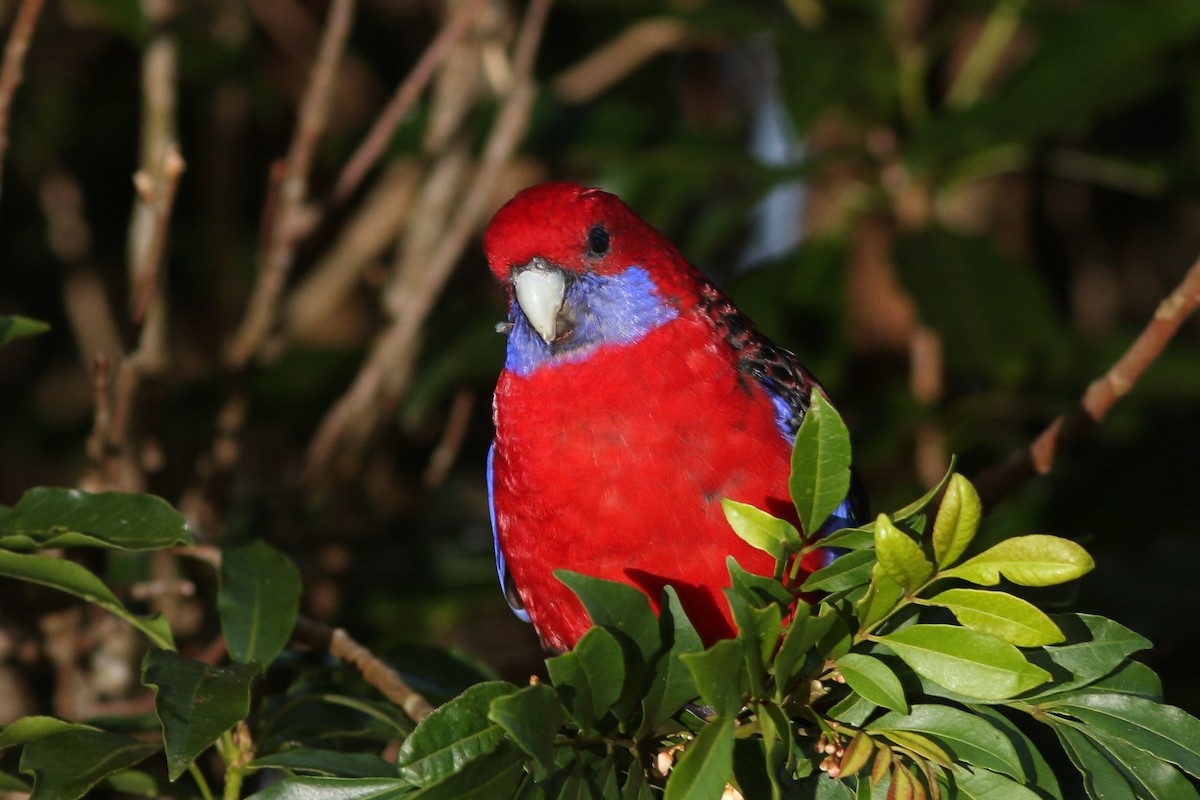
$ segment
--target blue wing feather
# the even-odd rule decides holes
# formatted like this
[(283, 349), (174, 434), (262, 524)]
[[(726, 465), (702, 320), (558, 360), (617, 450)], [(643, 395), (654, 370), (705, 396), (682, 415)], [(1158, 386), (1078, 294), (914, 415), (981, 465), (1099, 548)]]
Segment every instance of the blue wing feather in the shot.
[(514, 614), (526, 623), (531, 622), (530, 618), (521, 600), (512, 577), (507, 568), (504, 556), (500, 546), (496, 521), (493, 486), (493, 466), (495, 446), (494, 440), (489, 448), (486, 465), (486, 479), (487, 483), (489, 515), (492, 529), (497, 576), (505, 598)]

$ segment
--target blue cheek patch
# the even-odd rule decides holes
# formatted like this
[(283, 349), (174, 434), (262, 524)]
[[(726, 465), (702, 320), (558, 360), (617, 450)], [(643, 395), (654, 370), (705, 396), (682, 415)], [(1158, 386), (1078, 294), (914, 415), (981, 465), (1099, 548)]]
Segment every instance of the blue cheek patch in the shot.
[(573, 275), (566, 292), (565, 305), (575, 321), (575, 329), (568, 342), (548, 345), (533, 329), (517, 303), (513, 301), (510, 308), (510, 320), (513, 325), (508, 341), (506, 369), (524, 377), (541, 367), (584, 360), (597, 347), (605, 345), (629, 345), (639, 340), (655, 328), (676, 318), (679, 311), (662, 299), (648, 273), (640, 267), (629, 267), (622, 273), (611, 276), (589, 274)]

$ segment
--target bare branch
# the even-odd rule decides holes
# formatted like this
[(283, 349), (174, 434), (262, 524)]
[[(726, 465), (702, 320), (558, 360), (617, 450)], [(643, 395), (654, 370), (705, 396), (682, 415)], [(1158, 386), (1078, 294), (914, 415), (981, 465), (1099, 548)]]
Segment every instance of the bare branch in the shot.
[(334, 0), (329, 12), (308, 86), (301, 101), (296, 128), (278, 183), (278, 192), (275, 202), (269, 204), (264, 226), (266, 233), (258, 278), (244, 318), (230, 345), (227, 356), (228, 363), (235, 370), (243, 369), (260, 350), (276, 320), (279, 300), (294, 261), (297, 244), (311, 229), (316, 217), (306, 209), (309, 176), (316, 145), (326, 126), (337, 69), (342, 57), (354, 15), (355, 0)]
[(338, 206), (351, 196), (382, 153), (407, 113), (433, 77), (438, 67), (456, 42), (464, 36), (482, 5), (484, 0), (471, 0), (458, 8), (429, 45), (402, 82), (361, 144), (342, 170), (331, 195), (331, 203)]
[(1159, 306), (1154, 316), (1136, 339), (1108, 371), (1089, 385), (1077, 406), (1069, 412), (1058, 417), (1027, 447), (1014, 452), (1006, 462), (983, 473), (975, 479), (976, 487), (985, 506), (992, 506), (1012, 490), (1035, 475), (1048, 473), (1061, 450), (1077, 441), (1101, 421), (1118, 400), (1131, 390), (1143, 374), (1157, 359), (1183, 323), (1200, 305), (1200, 259), (1189, 270), (1179, 285)]
[(612, 40), (589, 54), (556, 77), (551, 84), (553, 91), (569, 103), (583, 103), (592, 99), (660, 53), (677, 48), (684, 44), (690, 35), (688, 27), (679, 19), (667, 17), (656, 17), (641, 20), (633, 24)]
[(23, 65), (39, 16), (45, 0), (23, 0), (18, 10), (4, 51), (2, 64), (0, 64), (0, 179), (2, 179), (4, 160), (8, 144), (8, 123), (12, 101), (16, 91), (23, 78)]

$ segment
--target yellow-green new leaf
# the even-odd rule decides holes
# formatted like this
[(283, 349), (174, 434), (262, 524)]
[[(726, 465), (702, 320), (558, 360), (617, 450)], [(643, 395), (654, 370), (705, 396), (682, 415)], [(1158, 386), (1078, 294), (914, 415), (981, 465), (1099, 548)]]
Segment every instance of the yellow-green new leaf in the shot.
[(1007, 539), (953, 568), (942, 573), (942, 577), (953, 577), (981, 585), (995, 585), (1003, 578), (1020, 585), (1038, 587), (1059, 584), (1078, 578), (1091, 570), (1095, 564), (1087, 551), (1073, 541), (1050, 535), (1033, 534)]
[(787, 521), (776, 517), (754, 506), (724, 498), (721, 502), (725, 517), (736, 534), (750, 545), (769, 554), (776, 559), (781, 559), (786, 555), (799, 550), (802, 544), (799, 532)]
[(1031, 603), (1007, 593), (991, 590), (955, 588), (944, 591), (927, 601), (932, 604), (948, 608), (963, 626), (1020, 647), (1039, 647), (1064, 641), (1064, 634), (1047, 615)]
[(886, 515), (880, 514), (875, 521), (875, 549), (878, 562), (893, 580), (902, 587), (911, 591), (926, 583), (933, 573), (933, 564), (928, 561), (917, 542), (891, 522)]
[(939, 567), (947, 567), (959, 558), (973, 539), (978, 528), (981, 512), (980, 500), (973, 486), (961, 474), (955, 473), (949, 481), (935, 520), (932, 535), (934, 555)]
[(1021, 694), (1050, 680), (1050, 673), (1030, 663), (1016, 647), (998, 639), (953, 625), (917, 624), (874, 639), (888, 647), (919, 675), (953, 692), (983, 700), (1003, 700)]

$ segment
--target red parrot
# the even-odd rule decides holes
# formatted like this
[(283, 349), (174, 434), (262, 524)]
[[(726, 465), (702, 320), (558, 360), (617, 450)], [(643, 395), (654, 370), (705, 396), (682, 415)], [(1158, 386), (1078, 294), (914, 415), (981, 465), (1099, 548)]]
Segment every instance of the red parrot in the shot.
[[(483, 236), (489, 268), (509, 292), (508, 355), (494, 395), (495, 440), (488, 458), (489, 495), (499, 577), (512, 610), (532, 624), (547, 648), (568, 650), (590, 627), (589, 617), (573, 593), (552, 574), (558, 568), (637, 585), (656, 605), (665, 584), (674, 586), (688, 615), (706, 645), (737, 633), (722, 590), (730, 585), (725, 558), (732, 554), (746, 570), (771, 576), (775, 560), (739, 539), (725, 520), (720, 501), (729, 497), (799, 523), (787, 487), (791, 447), (814, 389), (823, 391), (794, 355), (772, 343), (664, 237), (611, 193), (556, 181), (522, 190), (496, 213)], [(855, 487), (826, 529), (856, 524), (866, 511)]]

